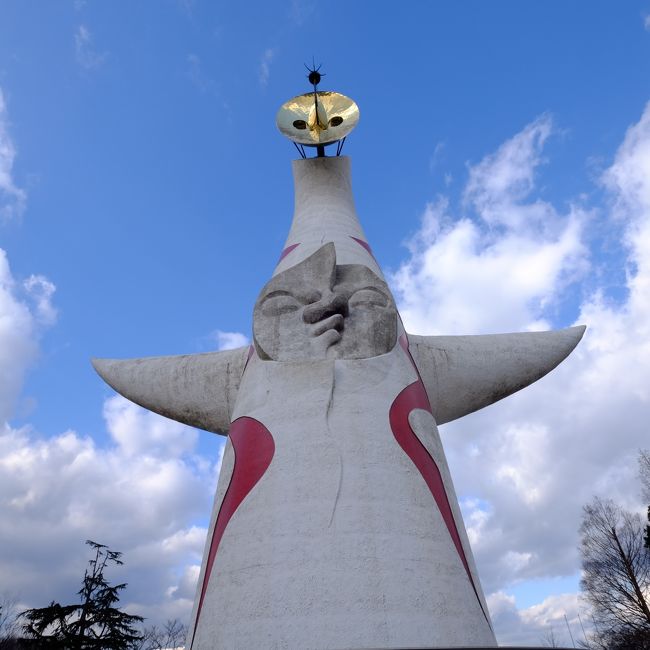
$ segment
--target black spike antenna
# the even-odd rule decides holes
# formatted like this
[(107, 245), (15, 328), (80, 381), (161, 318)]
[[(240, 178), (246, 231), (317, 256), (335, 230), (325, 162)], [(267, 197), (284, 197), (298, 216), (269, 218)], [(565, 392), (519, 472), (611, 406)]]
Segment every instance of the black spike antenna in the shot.
[(321, 82), (322, 77), (327, 76), (323, 73), (322, 75), (319, 71), (323, 64), (316, 65), (312, 56), (312, 65), (311, 69), (307, 64), (303, 64), (309, 73), (307, 79), (308, 77), (309, 82), (314, 88), (314, 92), (318, 91), (317, 90), (317, 85)]

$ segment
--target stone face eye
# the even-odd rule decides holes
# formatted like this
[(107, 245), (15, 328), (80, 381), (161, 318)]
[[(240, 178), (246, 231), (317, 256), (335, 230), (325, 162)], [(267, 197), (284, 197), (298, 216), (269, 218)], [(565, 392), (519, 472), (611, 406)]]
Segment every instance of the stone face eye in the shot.
[(355, 291), (351, 296), (349, 300), (349, 306), (352, 307), (370, 308), (377, 307), (386, 307), (388, 303), (388, 300), (384, 294), (377, 289), (371, 287), (367, 287)]
[(334, 116), (336, 117), (332, 117), (329, 121), (329, 125), (334, 127), (338, 126), (343, 122), (343, 118), (340, 116)]
[(295, 120), (293, 123), (294, 128), (301, 130), (305, 130), (307, 128), (307, 124), (306, 121), (302, 120)]
[(271, 292), (264, 300), (262, 306), (262, 312), (265, 316), (272, 317), (280, 316), (298, 311), (302, 306), (300, 302), (290, 294), (286, 292)]

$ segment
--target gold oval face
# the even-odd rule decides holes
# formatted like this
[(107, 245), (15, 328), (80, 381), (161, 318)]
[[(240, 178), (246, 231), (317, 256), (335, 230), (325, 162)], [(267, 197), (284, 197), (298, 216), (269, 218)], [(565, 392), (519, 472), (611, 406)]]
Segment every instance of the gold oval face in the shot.
[(281, 133), (294, 142), (307, 146), (326, 145), (340, 140), (347, 136), (356, 125), (359, 119), (359, 109), (355, 102), (348, 97), (339, 93), (327, 91), (318, 91), (296, 96), (281, 106), (276, 117), (276, 124)]

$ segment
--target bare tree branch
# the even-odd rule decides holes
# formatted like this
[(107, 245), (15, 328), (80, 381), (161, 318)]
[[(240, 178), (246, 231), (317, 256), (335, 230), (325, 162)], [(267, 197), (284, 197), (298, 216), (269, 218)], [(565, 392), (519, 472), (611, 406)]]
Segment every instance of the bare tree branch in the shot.
[(643, 544), (643, 524), (640, 515), (625, 511), (612, 501), (597, 498), (583, 508), (583, 521), (580, 529), (583, 576), (581, 582), (584, 597), (591, 605), (597, 627), (605, 631), (596, 634), (591, 640), (593, 647), (626, 647), (627, 639), (634, 637), (633, 647), (646, 648), (638, 641), (646, 638), (650, 646), (650, 556)]

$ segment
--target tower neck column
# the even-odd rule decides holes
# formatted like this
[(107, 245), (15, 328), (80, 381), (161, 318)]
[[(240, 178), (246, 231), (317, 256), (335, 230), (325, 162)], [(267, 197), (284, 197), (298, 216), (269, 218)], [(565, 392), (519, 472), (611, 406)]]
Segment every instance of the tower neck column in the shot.
[(293, 219), (282, 257), (273, 274), (281, 272), (305, 259), (328, 242), (334, 242), (338, 264), (363, 264), (381, 276), (381, 271), (369, 250), (366, 238), (357, 216), (352, 191), (349, 156), (311, 158), (292, 161), (295, 187), (295, 203)]

